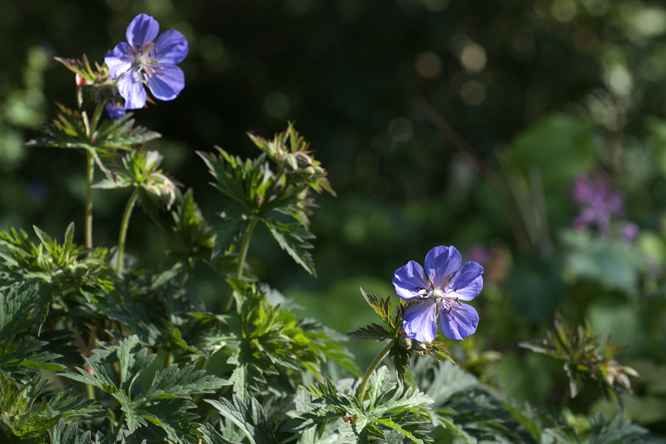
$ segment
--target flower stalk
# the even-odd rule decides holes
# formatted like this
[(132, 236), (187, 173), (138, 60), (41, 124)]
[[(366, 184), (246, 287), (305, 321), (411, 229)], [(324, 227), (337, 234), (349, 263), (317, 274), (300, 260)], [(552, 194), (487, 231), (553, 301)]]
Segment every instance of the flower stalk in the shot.
[(119, 237), (118, 244), (116, 273), (119, 277), (122, 274), (124, 249), (129, 222), (133, 209), (138, 199), (138, 188), (135, 188), (128, 201), (122, 218)]
[[(243, 237), (239, 251), (238, 264), (235, 277), (240, 280), (243, 275), (243, 271), (251, 239), (255, 228), (259, 220), (259, 218), (255, 216), (251, 220), (249, 225)], [(233, 300), (233, 290), (230, 289), (224, 312), (228, 312), (231, 308)]]
[(358, 389), (357, 401), (362, 404), (367, 389), (367, 385), (372, 374), (376, 368), (379, 364), (384, 358), (388, 354), (395, 344), (395, 340), (393, 338), (386, 346), (377, 356), (370, 365), (364, 376), (364, 377)]

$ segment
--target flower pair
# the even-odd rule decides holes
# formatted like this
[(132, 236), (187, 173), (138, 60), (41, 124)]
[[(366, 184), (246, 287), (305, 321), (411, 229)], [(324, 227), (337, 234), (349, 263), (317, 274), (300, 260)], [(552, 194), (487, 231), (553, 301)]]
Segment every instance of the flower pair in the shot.
[(403, 316), (403, 328), (407, 336), (420, 342), (432, 342), (437, 334), (437, 312), (439, 312), (440, 324), (443, 332), (449, 339), (463, 339), (475, 332), (479, 321), (479, 316), (474, 308), (461, 302), (473, 300), (480, 292), (483, 286), (483, 269), (478, 263), (471, 261), (461, 266), (462, 257), (455, 247), (438, 246), (429, 251), (425, 260), (425, 269), (419, 264), (413, 261), (396, 270), (393, 281), (398, 297), (415, 302), (407, 308)]
[(117, 79), (118, 91), (125, 101), (124, 109), (138, 109), (144, 106), (147, 98), (144, 86), (144, 81), (154, 97), (160, 100), (172, 100), (181, 92), (185, 84), (183, 71), (175, 65), (183, 60), (188, 52), (188, 43), (184, 36), (176, 30), (168, 30), (158, 37), (159, 25), (155, 19), (145, 14), (139, 14), (129, 25), (126, 32), (127, 43), (123, 42), (119, 44), (109, 53), (105, 57), (105, 61), (110, 70), (110, 79)]

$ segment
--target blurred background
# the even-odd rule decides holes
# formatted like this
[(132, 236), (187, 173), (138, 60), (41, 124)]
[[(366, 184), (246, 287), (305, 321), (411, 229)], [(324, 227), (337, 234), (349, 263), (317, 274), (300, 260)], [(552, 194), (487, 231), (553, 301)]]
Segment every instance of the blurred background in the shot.
[[(125, 38), (125, 28), (139, 12), (155, 16), (163, 31), (174, 28), (186, 35), (191, 51), (182, 64), (187, 86), (177, 99), (134, 112), (138, 123), (164, 135), (148, 147), (165, 155), (163, 167), (194, 193), (207, 219), (216, 225), (221, 202), (196, 151), (212, 151), (214, 144), (243, 157), (259, 155), (246, 131), (268, 138), (293, 121), (326, 169), (338, 197), (321, 195), (312, 222), (318, 279), (308, 276), (261, 230), (255, 236), (248, 261), (258, 276), (304, 307), (302, 313), (344, 333), (374, 321), (372, 310), (364, 303), (358, 287), (382, 297), (395, 293), (390, 281), (396, 269), (411, 260), (422, 263), (427, 252), (436, 245), (455, 245), (466, 260), (475, 260), (485, 267), (485, 288), (473, 304), (482, 316), (477, 333), (463, 342), (447, 341), (454, 358), (486, 381), (536, 405), (559, 405), (567, 382), (559, 361), (517, 347), (519, 342), (544, 337), (558, 309), (571, 322), (589, 321), (595, 332), (627, 347), (618, 357), (643, 375), (625, 401), (625, 416), (659, 434), (666, 434), (666, 276), (666, 8), (659, 2), (624, 0), (505, 0), (501, 2), (432, 0), (245, 0), (145, 0), (65, 1), (43, 0), (0, 0), (0, 229), (21, 228), (30, 232), (33, 224), (60, 239), (70, 221), (77, 223), (77, 238), (83, 244), (84, 156), (73, 150), (23, 148), (55, 114), (55, 102), (75, 108), (74, 75), (52, 57), (79, 58), (83, 53), (100, 64), (105, 54)], [(131, 222), (127, 250), (147, 266), (161, 262), (174, 236), (137, 211)], [(128, 192), (95, 190), (94, 245), (113, 247)], [(617, 410), (590, 381), (570, 405), (573, 414)], [(202, 265), (189, 285), (191, 293), (210, 302), (220, 297), (220, 278)], [(382, 346), (348, 342), (361, 363), (369, 362)]]

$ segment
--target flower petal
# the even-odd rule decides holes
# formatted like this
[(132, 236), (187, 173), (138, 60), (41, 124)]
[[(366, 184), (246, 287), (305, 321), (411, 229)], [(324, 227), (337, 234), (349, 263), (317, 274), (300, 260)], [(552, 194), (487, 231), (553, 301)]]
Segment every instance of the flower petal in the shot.
[(392, 281), (395, 287), (397, 295), (403, 299), (411, 299), (415, 297), (421, 297), (418, 293), (420, 289), (424, 289), (428, 290), (430, 286), (421, 265), (414, 261), (410, 261), (405, 265), (396, 270)]
[(112, 52), (105, 54), (105, 62), (111, 71), (109, 75), (111, 79), (116, 79), (124, 73), (129, 70), (134, 60), (134, 55), (130, 47), (127, 43), (123, 42), (115, 46)]
[(437, 334), (436, 311), (436, 304), (430, 299), (417, 303), (406, 310), (403, 316), (403, 327), (408, 337), (415, 339), (420, 342), (432, 342), (435, 338)]
[(442, 303), (438, 304), (440, 319), (440, 323), (442, 330), (447, 338), (459, 340), (464, 338), (474, 333), (478, 327), (479, 317), (477, 311), (469, 305), (465, 304), (454, 304), (451, 309), (446, 309)]
[(121, 77), (118, 82), (118, 89), (120, 94), (125, 100), (125, 109), (138, 109), (144, 107), (146, 100), (146, 93), (142, 81), (141, 73), (138, 70), (138, 68), (132, 68)]
[(177, 30), (169, 30), (159, 36), (155, 43), (149, 52), (149, 58), (163, 64), (176, 64), (182, 61), (188, 54), (188, 43), (184, 36)]
[(434, 288), (441, 288), (460, 267), (462, 260), (461, 255), (455, 247), (449, 247), (439, 246), (430, 250), (427, 255), (425, 261), (425, 269)]
[(159, 24), (154, 18), (145, 14), (139, 14), (131, 22), (126, 31), (126, 37), (129, 44), (132, 48), (140, 48), (145, 49), (149, 44), (155, 40), (159, 32)]
[(160, 100), (171, 100), (177, 97), (185, 85), (184, 76), (183, 72), (178, 66), (154, 64), (149, 66), (152, 72), (146, 76), (148, 86), (153, 96)]
[(483, 286), (483, 279), (482, 275), (484, 271), (482, 267), (476, 262), (471, 261), (464, 264), (451, 280), (447, 286), (446, 297), (456, 297), (461, 300), (465, 301), (469, 301), (475, 298), (480, 292)]
[(104, 106), (110, 118), (115, 120), (125, 116), (126, 112), (126, 110), (121, 106), (117, 104), (108, 103)]

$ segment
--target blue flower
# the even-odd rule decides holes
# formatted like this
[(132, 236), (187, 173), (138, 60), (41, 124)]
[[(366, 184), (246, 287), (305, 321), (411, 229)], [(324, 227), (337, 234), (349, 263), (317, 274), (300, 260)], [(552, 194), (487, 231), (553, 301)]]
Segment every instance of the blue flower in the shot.
[(139, 14), (129, 25), (126, 32), (127, 43), (123, 42), (119, 44), (109, 53), (105, 57), (105, 61), (110, 70), (110, 79), (118, 79), (118, 89), (120, 94), (125, 100), (125, 109), (135, 109), (142, 108), (146, 101), (146, 92), (143, 85), (144, 80), (153, 96), (160, 100), (172, 100), (181, 92), (185, 84), (183, 71), (175, 65), (183, 60), (188, 52), (188, 42), (181, 33), (175, 30), (166, 31), (155, 40), (159, 32), (159, 25), (155, 19), (145, 14)]
[(119, 104), (108, 103), (104, 106), (110, 118), (115, 120), (125, 116), (126, 112), (126, 110)]
[(483, 269), (478, 263), (470, 261), (461, 266), (461, 256), (455, 247), (438, 246), (429, 251), (425, 260), (425, 272), (421, 265), (413, 261), (396, 270), (393, 281), (398, 296), (407, 300), (416, 300), (415, 304), (406, 309), (403, 318), (403, 327), (407, 336), (420, 342), (432, 342), (437, 335), (437, 311), (439, 311), (440, 324), (445, 336), (451, 339), (463, 339), (476, 331), (479, 319), (478, 314), (474, 308), (460, 302), (473, 300), (480, 292), (483, 286)]

